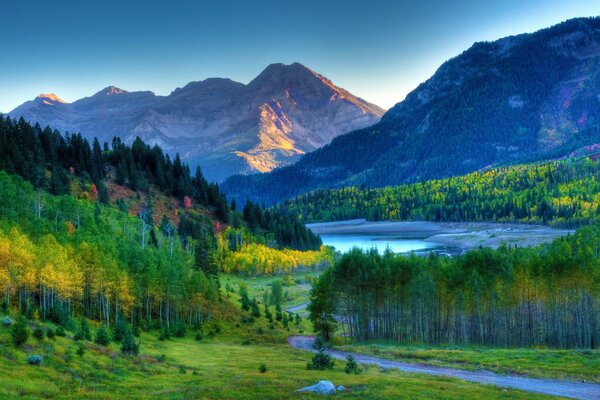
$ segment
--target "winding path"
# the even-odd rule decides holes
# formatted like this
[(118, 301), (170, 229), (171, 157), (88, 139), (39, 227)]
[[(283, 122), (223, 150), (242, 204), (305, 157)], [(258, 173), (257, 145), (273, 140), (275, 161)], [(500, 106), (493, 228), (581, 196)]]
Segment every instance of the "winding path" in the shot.
[[(352, 355), (358, 363), (369, 365), (376, 365), (385, 369), (392, 368), (407, 372), (428, 374), (439, 376), (446, 376), (483, 384), (491, 384), (501, 387), (508, 387), (525, 391), (570, 398), (590, 400), (600, 400), (600, 384), (575, 382), (545, 379), (530, 378), (510, 375), (502, 375), (487, 371), (472, 371), (441, 367), (422, 364), (400, 362), (348, 352), (335, 350), (326, 350), (327, 354), (336, 359), (345, 360), (348, 355)], [(315, 352), (313, 346), (315, 338), (311, 336), (290, 336), (287, 341), (292, 347), (303, 350)]]

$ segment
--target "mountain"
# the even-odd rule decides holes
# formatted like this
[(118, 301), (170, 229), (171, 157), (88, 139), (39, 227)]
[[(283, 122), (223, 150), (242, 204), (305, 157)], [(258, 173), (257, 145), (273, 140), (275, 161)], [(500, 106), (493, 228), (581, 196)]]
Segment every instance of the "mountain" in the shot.
[(192, 82), (166, 96), (158, 96), (149, 91), (131, 92), (110, 86), (89, 97), (68, 104), (53, 94), (43, 94), (11, 111), (10, 116), (54, 127), (63, 131), (80, 132), (88, 138), (98, 137), (101, 142), (108, 141), (117, 136), (130, 143), (138, 136), (147, 143), (157, 144), (170, 153), (177, 153), (193, 167), (200, 165), (207, 179), (220, 181), (233, 174), (271, 171), (277, 167), (292, 163), (305, 153), (326, 145), (335, 137), (352, 130), (376, 124), (385, 111), (336, 86), (326, 78), (298, 63), (289, 65), (272, 64), (247, 85), (227, 79), (211, 78), (198, 82)]
[(251, 199), (267, 205), (318, 188), (329, 188), (353, 185), (377, 187), (464, 174), (497, 164), (552, 158), (600, 141), (600, 18), (573, 19), (537, 32), (504, 38), (494, 42), (480, 42), (456, 57), (444, 63), (433, 76), (386, 113), (378, 124), (337, 137), (328, 145), (304, 156), (295, 164), (260, 176), (232, 177), (223, 184), (223, 189), (238, 200)]

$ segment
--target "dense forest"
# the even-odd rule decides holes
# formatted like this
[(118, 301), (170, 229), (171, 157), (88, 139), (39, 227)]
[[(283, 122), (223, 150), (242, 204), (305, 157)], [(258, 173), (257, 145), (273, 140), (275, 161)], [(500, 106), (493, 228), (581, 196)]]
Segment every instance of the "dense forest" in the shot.
[(511, 166), (473, 173), (463, 176), (399, 186), (374, 189), (351, 187), (341, 189), (316, 191), (283, 202), (278, 208), (297, 215), (303, 222), (332, 221), (359, 218), (371, 220), (487, 221), (537, 223), (566, 227), (575, 227), (600, 221), (600, 162), (588, 159), (573, 160)]
[(365, 253), (357, 249), (344, 255), (336, 264), (321, 275), (312, 292), (311, 318), (316, 328), (327, 338), (332, 334), (338, 321), (350, 336), (360, 341), (377, 340), (390, 340), (405, 343), (478, 345), (511, 347), (534, 346), (546, 346), (558, 348), (597, 348), (600, 342), (600, 227), (586, 227), (578, 230), (575, 234), (536, 248), (516, 248), (482, 249), (469, 252), (463, 256), (451, 258), (432, 255), (427, 257), (396, 255), (389, 252), (382, 255), (373, 250)]

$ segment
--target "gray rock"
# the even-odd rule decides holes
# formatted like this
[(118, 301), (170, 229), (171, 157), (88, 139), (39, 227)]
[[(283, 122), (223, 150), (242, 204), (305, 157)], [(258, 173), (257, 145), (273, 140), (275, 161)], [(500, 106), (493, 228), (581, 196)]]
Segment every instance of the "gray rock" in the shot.
[(341, 385), (340, 385), (335, 389), (338, 391), (344, 391), (345, 389), (345, 387)]
[(323, 395), (332, 395), (336, 393), (336, 389), (331, 381), (319, 381), (317, 384), (310, 386), (297, 390), (299, 392), (311, 392)]

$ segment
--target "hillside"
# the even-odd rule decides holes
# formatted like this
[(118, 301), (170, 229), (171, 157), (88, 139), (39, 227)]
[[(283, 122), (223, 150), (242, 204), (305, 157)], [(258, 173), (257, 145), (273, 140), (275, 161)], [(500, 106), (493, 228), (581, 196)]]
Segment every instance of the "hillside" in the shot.
[(361, 218), (372, 220), (459, 222), (499, 222), (545, 224), (561, 227), (574, 228), (600, 222), (599, 216), (600, 204), (600, 163), (596, 160), (571, 158), (554, 162), (525, 164), (491, 169), (462, 176), (402, 185), (371, 189), (355, 187), (314, 191), (283, 202), (277, 208), (298, 216), (304, 222), (334, 221)]
[(377, 187), (464, 174), (498, 164), (537, 160), (568, 154), (571, 150), (600, 141), (600, 69), (600, 18), (571, 20), (537, 32), (504, 38), (493, 42), (475, 43), (471, 48), (443, 64), (430, 79), (423, 83), (384, 115), (379, 124), (340, 136), (324, 147), (306, 155), (292, 166), (278, 169), (267, 175), (229, 178), (222, 188), (237, 199), (249, 199), (268, 204), (319, 188), (339, 187), (352, 185)]
[(289, 65), (272, 64), (247, 85), (221, 78), (211, 78), (197, 82), (192, 82), (166, 96), (158, 96), (149, 91), (131, 92), (110, 86), (89, 97), (68, 104), (54, 94), (43, 94), (11, 111), (10, 116), (64, 131), (79, 132), (90, 141), (96, 136), (102, 144), (118, 137), (130, 145), (138, 136), (146, 143), (157, 144), (171, 155), (178, 153), (193, 168), (200, 166), (209, 181), (219, 181), (238, 173), (266, 172), (295, 161), (303, 154), (327, 144), (335, 137), (346, 132), (371, 125), (379, 121), (383, 110), (334, 85), (330, 80), (298, 63)]

